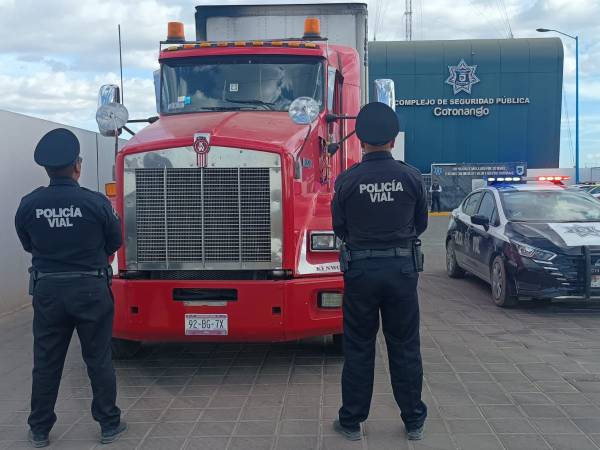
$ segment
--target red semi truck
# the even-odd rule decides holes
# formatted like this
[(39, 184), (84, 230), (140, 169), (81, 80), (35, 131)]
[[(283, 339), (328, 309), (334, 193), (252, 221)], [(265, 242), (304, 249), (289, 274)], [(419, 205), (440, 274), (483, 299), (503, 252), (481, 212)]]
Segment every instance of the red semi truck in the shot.
[[(170, 23), (168, 40), (161, 42), (159, 60), (161, 68), (155, 75), (158, 117), (150, 119), (151, 124), (136, 134), (116, 155), (113, 200), (123, 223), (124, 244), (113, 261), (115, 309), (113, 349), (116, 357), (134, 354), (140, 342), (187, 341), (282, 341), (314, 336), (333, 335), (335, 344), (340, 345), (343, 281), (339, 268), (336, 239), (332, 231), (330, 206), (336, 175), (361, 159), (360, 145), (353, 135), (354, 117), (366, 99), (367, 10), (365, 4), (339, 4), (331, 5), (281, 5), (196, 8), (197, 38), (188, 42), (183, 35), (183, 24)], [(112, 116), (116, 135), (124, 123), (117, 86), (102, 86), (99, 115)], [(290, 34), (301, 35), (304, 17), (308, 16), (302, 38), (281, 38)], [(103, 134), (112, 133), (105, 120)]]

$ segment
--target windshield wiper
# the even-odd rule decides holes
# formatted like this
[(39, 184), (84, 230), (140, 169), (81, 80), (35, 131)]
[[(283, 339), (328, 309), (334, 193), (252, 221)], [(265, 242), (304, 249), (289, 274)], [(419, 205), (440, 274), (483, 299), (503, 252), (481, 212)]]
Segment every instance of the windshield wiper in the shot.
[(225, 99), (226, 101), (230, 103), (243, 104), (247, 104), (263, 106), (268, 110), (273, 110), (272, 106), (276, 104), (272, 102), (267, 102), (260, 100), (256, 99), (240, 100), (235, 100)]
[(256, 109), (251, 107), (237, 106), (230, 106), (232, 107), (224, 106), (215, 106), (213, 107), (201, 107), (196, 110), (199, 111), (230, 111), (249, 110), (253, 110)]

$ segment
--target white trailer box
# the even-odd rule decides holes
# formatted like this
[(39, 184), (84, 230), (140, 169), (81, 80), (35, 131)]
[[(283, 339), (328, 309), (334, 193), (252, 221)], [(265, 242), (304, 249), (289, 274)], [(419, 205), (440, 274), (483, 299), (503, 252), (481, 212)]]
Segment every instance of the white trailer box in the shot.
[(225, 41), (281, 39), (302, 37), (305, 17), (319, 17), (321, 24), (321, 35), (331, 43), (355, 48), (359, 54), (362, 63), (361, 80), (362, 104), (368, 103), (367, 48), (368, 50), (367, 3), (339, 3), (335, 4), (290, 4), (197, 6), (195, 15), (196, 23), (196, 41)]

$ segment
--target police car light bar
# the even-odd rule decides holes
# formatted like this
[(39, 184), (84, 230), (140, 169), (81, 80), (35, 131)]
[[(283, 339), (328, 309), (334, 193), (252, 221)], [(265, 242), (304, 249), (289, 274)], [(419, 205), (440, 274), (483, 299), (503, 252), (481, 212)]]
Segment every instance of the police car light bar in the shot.
[(559, 184), (563, 181), (570, 179), (570, 176), (556, 175), (554, 176), (547, 176), (525, 177), (510, 177), (512, 176), (504, 177), (488, 177), (487, 180), (488, 184), (511, 182), (525, 183), (529, 181), (539, 181), (543, 182), (546, 181)]
[(524, 180), (522, 177), (488, 177), (487, 179), (488, 183), (492, 183), (501, 182), (499, 183), (506, 182), (520, 182)]
[(536, 177), (530, 178), (530, 180), (541, 181), (562, 181), (570, 179), (570, 176), (540, 176)]

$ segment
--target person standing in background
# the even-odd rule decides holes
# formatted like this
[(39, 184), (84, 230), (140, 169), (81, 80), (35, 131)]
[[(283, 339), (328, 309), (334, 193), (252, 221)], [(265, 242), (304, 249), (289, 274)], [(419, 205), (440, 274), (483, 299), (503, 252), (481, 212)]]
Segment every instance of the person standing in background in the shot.
[(440, 212), (441, 210), (440, 204), (440, 200), (442, 189), (442, 188), (437, 181), (433, 181), (431, 187), (430, 186), (431, 200), (431, 211), (434, 212)]

